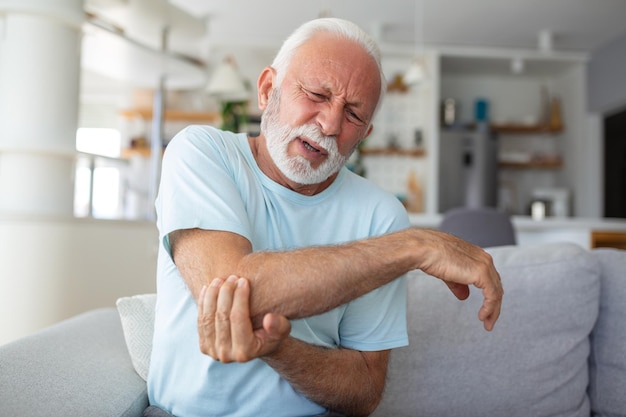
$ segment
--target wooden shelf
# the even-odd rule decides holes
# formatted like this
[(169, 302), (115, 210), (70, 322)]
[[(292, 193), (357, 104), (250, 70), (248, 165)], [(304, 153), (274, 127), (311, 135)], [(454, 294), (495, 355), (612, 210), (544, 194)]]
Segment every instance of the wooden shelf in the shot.
[(525, 124), (491, 124), (490, 127), (493, 131), (501, 133), (522, 134), (542, 133), (555, 134), (562, 132), (563, 128), (562, 126), (551, 126), (540, 124), (533, 125)]
[[(556, 127), (552, 127), (547, 125), (539, 124), (494, 124), (489, 124), (489, 128), (492, 132), (511, 134), (556, 134), (562, 132), (563, 128), (562, 126)], [(442, 129), (449, 131), (474, 131), (477, 127), (475, 123), (467, 123), (453, 126), (443, 126)]]
[(407, 149), (399, 148), (370, 148), (366, 147), (360, 149), (359, 152), (364, 156), (391, 156), (395, 155), (398, 156), (421, 157), (425, 156), (425, 150), (420, 148)]
[[(212, 122), (217, 120), (221, 117), (219, 113), (215, 112), (181, 111), (183, 110), (165, 110), (165, 120), (176, 121), (205, 122)], [(121, 111), (121, 115), (126, 118), (140, 117), (144, 119), (152, 119), (152, 109), (130, 109)]]
[(561, 160), (545, 160), (547, 161), (537, 160), (539, 161), (519, 162), (499, 162), (498, 166), (502, 168), (528, 169), (534, 169), (538, 168), (541, 169), (557, 169), (561, 168), (563, 164)]
[(593, 230), (591, 234), (591, 243), (590, 241), (591, 248), (598, 248), (602, 247), (611, 248), (615, 248), (619, 249), (626, 250), (626, 233), (622, 232), (614, 231), (599, 231)]
[(120, 158), (125, 159), (129, 159), (134, 156), (140, 156), (146, 158), (150, 157), (151, 153), (151, 149), (146, 146), (122, 149), (120, 153)]

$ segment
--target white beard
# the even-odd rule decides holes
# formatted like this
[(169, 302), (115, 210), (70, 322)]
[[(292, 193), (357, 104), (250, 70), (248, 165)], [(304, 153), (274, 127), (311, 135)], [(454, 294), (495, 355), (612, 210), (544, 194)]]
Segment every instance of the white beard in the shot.
[[(279, 121), (280, 95), (280, 90), (276, 87), (270, 95), (267, 107), (264, 112), (261, 123), (261, 130), (265, 137), (269, 155), (280, 171), (290, 180), (298, 184), (309, 185), (322, 183), (332, 175), (338, 172), (350, 156), (354, 149), (344, 157), (338, 150), (337, 143), (334, 137), (323, 135), (319, 128), (312, 124), (304, 125), (293, 128), (287, 125), (281, 125)], [(300, 155), (294, 156), (288, 156), (288, 145), (298, 137), (308, 138), (324, 149), (328, 155), (319, 167), (313, 168), (310, 161)]]

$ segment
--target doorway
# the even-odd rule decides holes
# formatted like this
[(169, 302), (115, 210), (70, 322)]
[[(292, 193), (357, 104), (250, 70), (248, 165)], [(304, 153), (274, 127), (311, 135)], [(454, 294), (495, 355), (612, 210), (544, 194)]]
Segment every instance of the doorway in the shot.
[(617, 113), (606, 117), (604, 121), (604, 159), (605, 163), (604, 176), (604, 216), (615, 218), (626, 218), (626, 109)]

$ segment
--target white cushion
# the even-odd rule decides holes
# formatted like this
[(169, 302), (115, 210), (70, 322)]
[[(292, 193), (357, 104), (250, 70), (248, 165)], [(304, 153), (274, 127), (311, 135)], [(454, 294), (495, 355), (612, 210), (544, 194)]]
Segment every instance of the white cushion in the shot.
[(156, 294), (144, 294), (128, 297), (119, 298), (116, 303), (122, 325), (124, 336), (131, 359), (133, 365), (137, 373), (145, 380), (147, 380), (153, 339)]

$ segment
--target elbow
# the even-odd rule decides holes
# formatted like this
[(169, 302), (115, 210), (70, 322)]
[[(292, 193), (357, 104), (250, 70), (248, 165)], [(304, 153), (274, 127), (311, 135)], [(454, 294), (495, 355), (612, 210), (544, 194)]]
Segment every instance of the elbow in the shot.
[(347, 414), (353, 417), (366, 417), (374, 413), (378, 406), (382, 400), (382, 390), (378, 390), (374, 391), (370, 391), (366, 398), (362, 398), (362, 399), (357, 410), (352, 411), (354, 412)]
[(334, 406), (327, 406), (329, 411), (328, 415), (335, 415), (334, 412), (343, 415), (351, 417), (367, 417), (374, 413), (374, 412), (382, 400), (382, 393), (377, 391), (377, 393), (367, 390), (363, 390), (359, 395), (351, 397), (349, 401), (347, 399), (345, 403), (338, 403)]
[(373, 398), (371, 398), (364, 406), (364, 411), (361, 415), (365, 417), (371, 415), (376, 410), (382, 399), (382, 393), (380, 393)]

